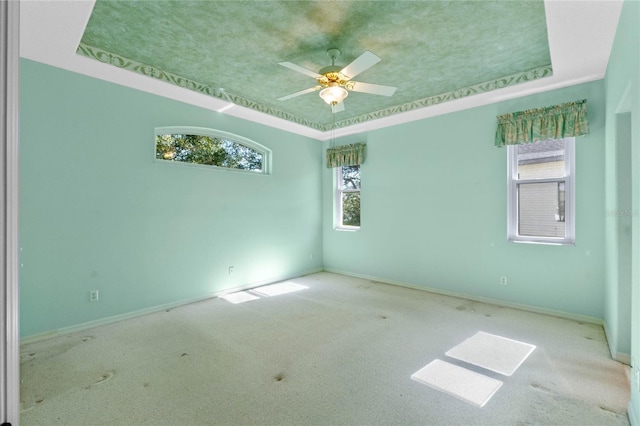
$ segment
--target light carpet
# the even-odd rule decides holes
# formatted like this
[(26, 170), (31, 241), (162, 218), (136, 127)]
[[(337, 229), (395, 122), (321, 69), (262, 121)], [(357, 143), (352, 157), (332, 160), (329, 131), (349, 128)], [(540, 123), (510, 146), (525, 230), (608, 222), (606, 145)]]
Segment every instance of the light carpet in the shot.
[(481, 331), (474, 335), (446, 352), (447, 356), (484, 368), (506, 376), (511, 376), (535, 349), (535, 345), (533, 345), (515, 340)]
[[(330, 273), (319, 273), (287, 281), (308, 288), (298, 291), (236, 304), (217, 298), (21, 346), (21, 426), (46, 425), (82, 426), (89, 425), (404, 425), (628, 425), (629, 383), (623, 365), (611, 359), (602, 326), (454, 298)], [(536, 349), (482, 409), (410, 379), (412, 374), (480, 330), (536, 345)], [(487, 370), (486, 376), (501, 379), (505, 377)], [(461, 361), (448, 359), (452, 365)]]
[(483, 407), (502, 385), (501, 381), (486, 376), (446, 362), (439, 359), (436, 359), (412, 375), (412, 379), (446, 393), (452, 396), (479, 407)]
[(285, 282), (267, 285), (255, 288), (251, 291), (263, 296), (272, 297), (307, 289), (307, 287), (290, 281)]

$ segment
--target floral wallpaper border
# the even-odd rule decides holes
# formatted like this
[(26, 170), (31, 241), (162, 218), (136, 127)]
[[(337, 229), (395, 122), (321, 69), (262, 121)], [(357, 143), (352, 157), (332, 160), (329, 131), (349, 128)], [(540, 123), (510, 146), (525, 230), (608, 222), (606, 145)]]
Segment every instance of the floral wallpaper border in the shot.
[[(333, 127), (329, 124), (323, 124), (307, 120), (286, 112), (259, 103), (247, 98), (227, 92), (219, 88), (204, 84), (161, 70), (86, 44), (80, 43), (77, 50), (78, 54), (124, 69), (128, 70), (213, 97), (232, 102), (237, 105), (248, 108), (321, 131), (329, 131)], [(425, 98), (343, 120), (335, 122), (335, 128), (345, 127), (365, 122), (435, 105), (441, 103), (495, 90), (551, 76), (553, 73), (551, 64), (486, 82), (477, 84), (445, 93)]]

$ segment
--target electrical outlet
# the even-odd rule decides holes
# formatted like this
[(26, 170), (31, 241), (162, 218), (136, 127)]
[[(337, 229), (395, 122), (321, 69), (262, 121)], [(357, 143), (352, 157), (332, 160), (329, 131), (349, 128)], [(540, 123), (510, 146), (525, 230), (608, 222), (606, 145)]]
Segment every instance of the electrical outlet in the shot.
[(94, 302), (99, 300), (99, 291), (97, 290), (93, 290), (91, 291), (90, 292), (90, 296), (89, 294), (90, 301)]
[(228, 270), (228, 274), (230, 275), (232, 274), (234, 270), (234, 266), (229, 266)]
[(501, 276), (500, 279), (500, 284), (506, 286), (508, 282), (507, 281), (507, 277), (505, 276)]

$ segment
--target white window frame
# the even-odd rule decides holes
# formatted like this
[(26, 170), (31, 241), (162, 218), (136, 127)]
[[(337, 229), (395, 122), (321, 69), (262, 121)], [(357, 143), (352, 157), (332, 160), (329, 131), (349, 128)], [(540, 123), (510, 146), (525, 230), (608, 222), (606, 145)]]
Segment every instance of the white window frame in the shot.
[(248, 170), (208, 165), (174, 161), (168, 161), (156, 158), (156, 139), (154, 136), (153, 153), (153, 157), (156, 162), (193, 167), (205, 167), (214, 169), (259, 175), (270, 175), (272, 171), (271, 169), (272, 159), (272, 151), (264, 146), (250, 139), (234, 134), (215, 129), (186, 126), (172, 126), (168, 127), (161, 127), (155, 128), (155, 137), (170, 134), (184, 134), (210, 136), (210, 137), (222, 139), (242, 145), (261, 153), (263, 156), (263, 161), (261, 171), (257, 172), (252, 170)]
[[(335, 168), (336, 172), (334, 175), (335, 177), (335, 197), (334, 201), (335, 207), (335, 214), (334, 221), (336, 230), (351, 231), (355, 231), (359, 230), (361, 226), (352, 226), (343, 224), (343, 208), (342, 197), (343, 193), (361, 193), (361, 188), (356, 190), (350, 189), (342, 189), (343, 176), (342, 175), (342, 166)], [(361, 180), (361, 164), (359, 170)], [(361, 212), (362, 210), (362, 204), (361, 207)]]
[[(508, 242), (531, 243), (555, 245), (575, 245), (575, 137), (564, 138), (564, 156), (565, 176), (557, 178), (537, 179), (518, 179), (517, 149), (518, 145), (511, 145), (507, 147), (508, 152), (507, 183), (507, 230)], [(565, 237), (523, 236), (518, 233), (519, 226), (518, 219), (518, 185), (531, 183), (561, 182), (565, 181)]]

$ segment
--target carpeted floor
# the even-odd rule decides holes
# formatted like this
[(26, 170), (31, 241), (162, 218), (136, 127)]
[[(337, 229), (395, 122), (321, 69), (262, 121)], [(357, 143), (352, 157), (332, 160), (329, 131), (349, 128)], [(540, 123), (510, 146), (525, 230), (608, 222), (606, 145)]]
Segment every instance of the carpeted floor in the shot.
[[(289, 281), (308, 287), (300, 291), (234, 304), (219, 298), (21, 346), (21, 425), (31, 425), (374, 425), (627, 425), (629, 386), (624, 365), (610, 359), (602, 327), (583, 323), (327, 273), (319, 273)], [(510, 377), (445, 356), (446, 352), (480, 331), (516, 340), (537, 347)], [(482, 408), (415, 381), (410, 376), (437, 358), (504, 383)]]

